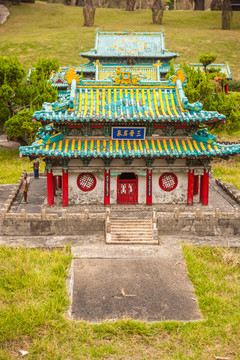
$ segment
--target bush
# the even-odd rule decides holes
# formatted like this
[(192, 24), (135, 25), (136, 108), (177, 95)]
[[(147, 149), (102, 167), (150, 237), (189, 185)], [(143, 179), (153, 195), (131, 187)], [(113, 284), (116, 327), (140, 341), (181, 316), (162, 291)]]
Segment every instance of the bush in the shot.
[(240, 80), (231, 80), (229, 83), (229, 88), (228, 86), (229, 91), (236, 92), (240, 92)]
[[(196, 71), (188, 65), (184, 63), (179, 66), (185, 71), (187, 78), (187, 82), (184, 90), (185, 94), (189, 101), (189, 103), (193, 103), (199, 100), (203, 105), (203, 110), (212, 111), (217, 111), (226, 116), (225, 124), (220, 124), (216, 126), (215, 131), (219, 133), (222, 132), (230, 133), (240, 131), (240, 94), (234, 94), (226, 95), (222, 88), (226, 81), (225, 76), (218, 71), (209, 73), (207, 72), (205, 76), (199, 69)], [(172, 63), (167, 77), (167, 78), (174, 73), (174, 68)]]
[(17, 139), (22, 145), (27, 144), (31, 144), (36, 136), (36, 134), (41, 124), (40, 122), (32, 122), (32, 118), (33, 112), (25, 109), (26, 110), (19, 111), (17, 115), (15, 115), (6, 121), (5, 125), (5, 129), (9, 138)]
[[(57, 59), (38, 59), (38, 60), (30, 75), (30, 82), (27, 82), (25, 70), (24, 69), (17, 58), (0, 57), (0, 129), (3, 129), (4, 124), (6, 124), (5, 129), (9, 137), (18, 138), (22, 142), (28, 143), (30, 139), (34, 139), (36, 126), (35, 125), (29, 126), (27, 119), (36, 110), (41, 110), (43, 102), (53, 102), (57, 100), (57, 90), (52, 87), (49, 78), (52, 71), (59, 69), (59, 63)], [(6, 122), (9, 117), (11, 121), (7, 125)], [(31, 112), (26, 112), (26, 108), (31, 109)], [(18, 127), (14, 131), (14, 126)], [(25, 128), (26, 134), (23, 131)], [(18, 117), (18, 113), (21, 115)], [(23, 116), (25, 119), (23, 122)]]

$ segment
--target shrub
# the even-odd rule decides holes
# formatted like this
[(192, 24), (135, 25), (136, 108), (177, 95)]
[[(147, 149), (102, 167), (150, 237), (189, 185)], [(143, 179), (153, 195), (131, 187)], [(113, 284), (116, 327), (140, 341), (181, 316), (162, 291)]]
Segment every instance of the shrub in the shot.
[(240, 92), (240, 80), (231, 80), (229, 83), (229, 88), (228, 86), (229, 91), (238, 92)]

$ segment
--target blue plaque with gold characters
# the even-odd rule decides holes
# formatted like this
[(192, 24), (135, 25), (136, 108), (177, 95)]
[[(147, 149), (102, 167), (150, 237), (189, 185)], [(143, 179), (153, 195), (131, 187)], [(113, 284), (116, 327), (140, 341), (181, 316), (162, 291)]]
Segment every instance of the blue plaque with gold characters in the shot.
[(144, 140), (145, 138), (145, 132), (146, 128), (144, 127), (112, 127), (112, 137), (111, 135), (112, 140), (120, 140), (118, 139), (125, 140)]

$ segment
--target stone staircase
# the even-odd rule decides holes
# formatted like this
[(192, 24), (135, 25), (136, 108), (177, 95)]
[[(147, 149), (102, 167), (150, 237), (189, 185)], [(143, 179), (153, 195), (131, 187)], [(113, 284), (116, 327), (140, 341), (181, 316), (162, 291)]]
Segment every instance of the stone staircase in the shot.
[(106, 243), (113, 244), (146, 244), (153, 245), (158, 244), (158, 239), (154, 235), (153, 226), (153, 222), (152, 218), (140, 217), (131, 217), (125, 217), (127, 218), (117, 217), (111, 218), (111, 220), (109, 216), (108, 230), (106, 226)]

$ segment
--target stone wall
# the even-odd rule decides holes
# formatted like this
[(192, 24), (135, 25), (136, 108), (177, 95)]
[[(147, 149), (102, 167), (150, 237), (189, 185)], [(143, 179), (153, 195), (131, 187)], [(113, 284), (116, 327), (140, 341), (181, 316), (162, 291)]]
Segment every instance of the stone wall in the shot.
[(85, 213), (79, 214), (65, 213), (61, 218), (56, 214), (47, 214), (44, 209), (41, 214), (26, 214), (25, 209), (20, 213), (8, 213), (2, 214), (1, 225), (1, 229), (2, 235), (13, 236), (49, 236), (84, 235), (89, 236), (93, 235), (100, 236), (104, 236), (105, 232), (105, 216), (101, 214), (92, 214), (90, 215)]
[[(69, 163), (69, 202), (71, 205), (78, 204), (98, 204), (102, 205), (104, 202), (104, 172), (103, 161), (99, 159), (92, 159), (88, 167), (84, 167), (80, 159), (72, 159)], [(177, 204), (185, 203), (187, 196), (188, 173), (184, 166), (185, 162), (181, 160), (177, 160), (173, 166), (166, 166), (166, 162), (161, 159), (157, 159), (154, 164), (152, 180), (152, 200), (153, 204), (166, 204), (170, 203)], [(110, 204), (117, 204), (117, 180), (119, 175), (123, 172), (132, 172), (136, 174), (138, 181), (138, 204), (146, 204), (146, 165), (144, 159), (134, 159), (131, 166), (126, 166), (122, 159), (113, 159), (110, 166), (111, 175), (110, 180)], [(165, 191), (160, 188), (159, 183), (159, 177), (165, 172), (172, 172), (178, 176), (178, 186), (172, 191)], [(80, 190), (77, 184), (77, 179), (79, 174), (87, 172), (92, 173), (96, 178), (96, 187), (91, 191), (87, 191), (87, 192)]]

